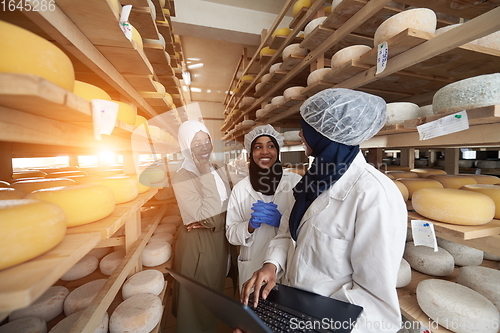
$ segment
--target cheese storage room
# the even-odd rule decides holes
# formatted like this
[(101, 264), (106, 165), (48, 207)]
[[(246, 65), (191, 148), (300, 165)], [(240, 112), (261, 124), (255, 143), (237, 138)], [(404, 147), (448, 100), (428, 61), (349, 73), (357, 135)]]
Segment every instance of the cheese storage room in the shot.
[(0, 9), (0, 333), (172, 333), (289, 332), (500, 333), (500, 0), (439, 0), (3, 0)]

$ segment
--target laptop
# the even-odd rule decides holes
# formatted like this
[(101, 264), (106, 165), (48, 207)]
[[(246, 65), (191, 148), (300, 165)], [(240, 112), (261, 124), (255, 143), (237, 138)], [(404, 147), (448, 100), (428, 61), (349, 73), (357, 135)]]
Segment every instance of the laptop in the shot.
[[(187, 290), (217, 318), (232, 328), (238, 328), (247, 333), (313, 332), (325, 332), (346, 333), (351, 332), (363, 308), (360, 306), (337, 300), (299, 289), (279, 284), (275, 286), (269, 294), (266, 300), (260, 299), (257, 308), (243, 304), (171, 269), (166, 267), (167, 272)], [(249, 305), (254, 303), (250, 300)]]

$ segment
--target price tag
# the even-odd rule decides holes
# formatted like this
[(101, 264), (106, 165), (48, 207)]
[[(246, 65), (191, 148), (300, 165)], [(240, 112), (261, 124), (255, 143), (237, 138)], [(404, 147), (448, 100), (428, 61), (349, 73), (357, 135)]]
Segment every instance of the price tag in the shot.
[(417, 129), (419, 133), (420, 140), (426, 140), (437, 137), (461, 131), (469, 129), (468, 117), (466, 111), (460, 111), (460, 112), (443, 117), (434, 121), (417, 126)]
[(101, 140), (101, 134), (110, 135), (115, 127), (119, 106), (117, 103), (106, 100), (94, 99), (91, 101), (92, 107), (92, 113), (94, 129), (94, 136), (96, 140)]
[(377, 48), (377, 63), (376, 74), (378, 74), (384, 71), (385, 70), (388, 59), (388, 43), (386, 42), (382, 42), (384, 43), (379, 44)]
[(411, 220), (412, 229), (412, 234), (415, 247), (416, 246), (425, 246), (433, 248), (435, 253), (438, 251), (438, 247), (434, 229), (432, 222), (421, 220)]
[(122, 7), (119, 24), (120, 27), (124, 33), (127, 39), (132, 40), (132, 29), (129, 22), (128, 21), (129, 17), (132, 7), (132, 5), (126, 5)]

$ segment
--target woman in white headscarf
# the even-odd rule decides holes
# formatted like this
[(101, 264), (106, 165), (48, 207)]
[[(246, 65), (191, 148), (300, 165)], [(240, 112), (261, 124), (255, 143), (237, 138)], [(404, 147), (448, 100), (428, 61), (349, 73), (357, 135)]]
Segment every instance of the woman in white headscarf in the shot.
[(254, 272), (262, 266), (270, 240), (277, 234), (280, 224), (288, 222), (287, 218), (281, 218), (293, 205), (294, 201), (292, 189), (301, 177), (295, 173), (283, 171), (279, 157), (279, 151), (283, 144), (283, 136), (270, 125), (263, 125), (255, 128), (244, 137), (245, 148), (250, 156), (249, 176), (238, 182), (233, 189), (229, 201), (226, 222), (226, 236), (231, 244), (241, 246), (238, 258), (239, 286), (241, 291), (242, 284), (250, 278)]
[[(225, 215), (230, 188), (226, 176), (223, 171), (209, 160), (213, 149), (211, 137), (205, 125), (197, 121), (187, 121), (180, 125), (178, 133), (178, 140), (184, 159), (181, 167), (174, 176), (173, 181), (174, 190), (184, 225), (179, 228), (174, 260), (174, 269), (182, 274), (191, 278), (213, 289), (223, 292), (227, 270), (229, 245), (225, 237)], [(176, 284), (174, 291), (174, 303), (173, 312), (177, 319), (177, 332), (182, 333), (215, 332), (217, 320), (207, 309), (192, 297), (188, 291)]]

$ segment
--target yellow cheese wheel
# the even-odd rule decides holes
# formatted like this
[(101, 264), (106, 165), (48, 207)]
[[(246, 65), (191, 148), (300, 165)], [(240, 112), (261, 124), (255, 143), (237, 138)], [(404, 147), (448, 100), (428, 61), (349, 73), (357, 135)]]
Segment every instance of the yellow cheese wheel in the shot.
[(141, 125), (147, 126), (148, 124), (146, 118), (142, 116), (138, 115), (137, 114), (135, 122), (135, 126), (138, 127)]
[(398, 180), (393, 180), (393, 181), (397, 186), (401, 193), (405, 202), (406, 201), (409, 199), (409, 191), (405, 184)]
[(500, 178), (495, 176), (490, 175), (474, 174), (459, 174), (459, 176), (464, 176), (474, 178), (478, 184), (490, 184), (494, 185), (496, 184), (500, 184)]
[(66, 222), (68, 227), (77, 226), (94, 222), (110, 215), (113, 211), (115, 207), (115, 201), (113, 193), (108, 187), (101, 185), (75, 185), (69, 186), (42, 189), (31, 193), (26, 196), (26, 199), (36, 199), (51, 202), (56, 204), (63, 210), (66, 217)]
[(161, 182), (165, 177), (165, 172), (160, 168), (151, 166), (147, 168), (140, 173), (139, 178), (140, 183), (144, 185), (145, 186), (151, 186), (151, 184), (153, 184)]
[(37, 177), (44, 177), (48, 174), (46, 173), (41, 171), (33, 170), (28, 170), (24, 171), (14, 172), (12, 175), (12, 179), (28, 178)]
[(152, 82), (155, 87), (156, 91), (162, 94), (165, 94), (166, 93), (166, 89), (165, 89), (164, 85), (156, 81), (152, 81)]
[(301, 12), (302, 8), (309, 8), (311, 5), (311, 0), (297, 0), (293, 6), (292, 11), (292, 16), (295, 17)]
[(118, 19), (121, 11), (121, 9), (122, 6), (119, 0), (111, 0), (108, 2), (112, 5), (110, 6)]
[(394, 175), (386, 173), (385, 175), (389, 178), (393, 180), (396, 180), (396, 177)]
[(386, 174), (395, 177), (395, 179), (404, 178), (415, 178), (419, 176), (415, 173), (407, 171), (386, 171)]
[(27, 194), (42, 189), (54, 187), (67, 186), (75, 185), (76, 183), (75, 181), (67, 178), (40, 178), (42, 179), (22, 180), (12, 183), (12, 187)]
[(417, 191), (413, 194), (412, 201), (412, 205), (415, 211), (419, 214), (430, 219), (447, 223), (461, 225), (481, 225), (489, 222), (493, 219), (495, 212), (495, 204), (493, 200), (485, 194), (469, 191), (447, 188), (425, 188)]
[(460, 189), (465, 190), (472, 191), (484, 194), (491, 198), (494, 202), (496, 207), (494, 218), (496, 219), (500, 219), (500, 185), (482, 184), (472, 184), (470, 185), (466, 185), (460, 188)]
[(79, 170), (77, 171), (61, 171), (50, 173), (45, 176), (45, 178), (62, 178), (72, 176), (83, 176), (87, 175), (87, 173), (83, 171)]
[(130, 201), (134, 199), (138, 196), (139, 192), (137, 182), (134, 178), (127, 176), (123, 175), (123, 176), (117, 175), (119, 176), (114, 176), (96, 179), (95, 181), (100, 184), (107, 187), (112, 190), (115, 199), (115, 203), (118, 204), (124, 203)]
[(477, 184), (477, 183), (474, 178), (470, 177), (461, 176), (449, 175), (431, 175), (426, 178), (436, 180), (442, 184), (444, 188), (449, 188), (458, 189), (464, 185)]
[(93, 99), (99, 99), (112, 101), (110, 95), (102, 89), (94, 85), (84, 82), (76, 80), (74, 86), (73, 93), (89, 101), (89, 102)]
[(29, 31), (6, 22), (0, 20), (0, 48), (2, 51), (0, 54), (0, 72), (14, 73), (31, 74), (41, 77), (67, 90), (72, 91), (74, 84), (74, 69), (70, 59), (66, 54), (53, 44), (48, 41)]
[(412, 169), (409, 171), (416, 173), (418, 176), (419, 177), (425, 178), (431, 175), (446, 175), (447, 173), (443, 170), (439, 169), (421, 168), (415, 168), (417, 169)]
[(409, 192), (409, 197), (411, 200), (413, 193), (420, 189), (425, 188), (443, 188), (444, 186), (438, 181), (433, 179), (425, 178), (399, 178), (401, 179), (397, 179), (406, 186)]
[(140, 34), (136, 28), (134, 26), (130, 25), (132, 29), (132, 40), (137, 44), (138, 48), (143, 49), (143, 43), (142, 38)]
[(0, 269), (7, 268), (22, 263), (38, 256), (48, 251), (61, 242), (64, 237), (66, 230), (66, 224), (64, 212), (56, 205), (49, 202), (34, 200), (21, 199), (19, 200), (4, 200), (0, 201), (0, 251), (2, 254), (0, 257)]
[(244, 81), (248, 81), (250, 82), (254, 80), (254, 76), (252, 75), (245, 75), (241, 77), (241, 78), (242, 83)]
[(332, 6), (328, 6), (324, 8), (324, 12), (325, 14), (329, 14), (332, 13)]
[(272, 48), (265, 46), (267, 47), (263, 47), (260, 51), (260, 55), (262, 56), (263, 55), (271, 55), (275, 53), (277, 51), (274, 49), (270, 49)]
[(136, 107), (123, 102), (117, 101), (113, 101), (119, 105), (119, 107), (117, 116), (117, 120), (122, 121), (130, 125), (135, 125), (137, 113), (137, 109)]
[(276, 36), (280, 35), (281, 36), (286, 36), (290, 34), (291, 33), (291, 29), (287, 28), (280, 28), (276, 30), (275, 30), (272, 35), (273, 37)]
[(25, 197), (27, 193), (24, 192), (17, 189), (12, 188), (8, 187), (9, 188), (0, 187), (0, 200), (6, 200), (21, 199)]
[(145, 192), (149, 190), (150, 188), (150, 186), (145, 185), (140, 182), (137, 174), (132, 174), (134, 175), (127, 175), (130, 176), (132, 178), (134, 178), (136, 180), (138, 188), (138, 193), (140, 194)]

